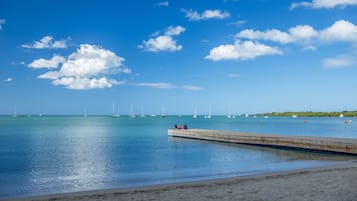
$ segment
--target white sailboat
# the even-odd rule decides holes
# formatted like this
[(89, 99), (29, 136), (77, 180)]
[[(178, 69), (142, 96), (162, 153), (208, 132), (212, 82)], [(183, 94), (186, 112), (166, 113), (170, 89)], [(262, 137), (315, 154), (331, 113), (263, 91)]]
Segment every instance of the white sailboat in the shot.
[(161, 118), (165, 118), (166, 116), (165, 112), (165, 108), (163, 107), (161, 107)]
[(211, 104), (209, 104), (209, 111), (208, 115), (205, 115), (204, 118), (210, 119), (211, 117)]
[(115, 105), (116, 104), (112, 103), (112, 117), (115, 118), (119, 117), (119, 114), (118, 116), (119, 112), (118, 114), (115, 114)]
[(14, 110), (13, 117), (16, 118), (17, 116), (17, 111), (15, 107)]
[(87, 108), (85, 106), (83, 116), (84, 118), (88, 117), (87, 112)]
[(143, 118), (145, 117), (143, 110), (143, 106), (141, 106), (141, 113), (140, 117)]
[(228, 119), (229, 117), (229, 120), (232, 116), (230, 111), (227, 116)]
[(209, 111), (208, 118), (211, 118), (211, 103), (209, 106)]
[(132, 103), (130, 106), (130, 113), (129, 117), (134, 118), (136, 117), (134, 113), (134, 106)]
[(194, 110), (193, 118), (197, 118), (197, 109), (195, 107)]

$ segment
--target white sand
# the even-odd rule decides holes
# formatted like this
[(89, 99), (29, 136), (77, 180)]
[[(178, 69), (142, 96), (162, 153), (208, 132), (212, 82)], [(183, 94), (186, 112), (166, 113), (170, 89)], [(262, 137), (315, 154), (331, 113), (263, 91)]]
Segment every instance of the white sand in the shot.
[(182, 200), (205, 201), (215, 200), (250, 201), (303, 201), (307, 200), (316, 201), (357, 201), (357, 161), (350, 161), (334, 166), (319, 168), (307, 169), (284, 172), (251, 176), (246, 176), (227, 179), (214, 180), (190, 183), (163, 185), (134, 189), (118, 190), (95, 191), (76, 193), (31, 198), (17, 199), (23, 201), (38, 200), (47, 201), (51, 200), (62, 201), (66, 200), (71, 201), (79, 200), (92, 201), (103, 201), (126, 200), (136, 201), (143, 200), (153, 201), (158, 200), (177, 201)]

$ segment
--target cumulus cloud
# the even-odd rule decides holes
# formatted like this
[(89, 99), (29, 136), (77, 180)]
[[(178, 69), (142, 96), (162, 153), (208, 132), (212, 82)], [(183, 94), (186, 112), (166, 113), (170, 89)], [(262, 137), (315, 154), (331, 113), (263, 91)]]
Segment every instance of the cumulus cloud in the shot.
[(33, 62), (28, 65), (28, 67), (33, 68), (57, 68), (60, 64), (65, 62), (67, 60), (64, 57), (56, 55), (54, 55), (51, 59), (47, 60), (42, 58), (34, 60)]
[(335, 42), (357, 42), (357, 26), (352, 23), (344, 20), (340, 20), (335, 22), (331, 26), (321, 30), (316, 30), (309, 25), (298, 25), (289, 29), (287, 32), (275, 29), (271, 29), (264, 31), (254, 30), (250, 29), (246, 29), (236, 34), (236, 38), (254, 40), (262, 40), (276, 42), (281, 44), (296, 43), (302, 44), (308, 48), (313, 47), (312, 42), (329, 42), (327, 43)]
[(13, 81), (13, 78), (9, 77), (4, 80), (2, 81), (6, 82), (10, 82)]
[(265, 31), (260, 31), (249, 29), (247, 29), (242, 31), (237, 34), (236, 35), (237, 38), (244, 38), (252, 40), (269, 40), (274, 42), (278, 42), (284, 44), (292, 42), (294, 39), (287, 33), (276, 29), (272, 29)]
[(160, 82), (145, 82), (143, 83), (139, 83), (135, 84), (136, 86), (145, 87), (153, 88), (164, 89), (169, 89), (176, 88), (176, 86), (170, 83)]
[(183, 85), (182, 88), (187, 90), (196, 91), (203, 90), (203, 88), (199, 86), (189, 85)]
[(6, 21), (4, 20), (6, 19), (0, 19), (0, 31), (2, 29), (2, 25), (4, 25)]
[(167, 7), (169, 6), (169, 1), (162, 1), (164, 2), (160, 2), (156, 5), (158, 6)]
[(67, 48), (67, 40), (53, 40), (55, 39), (51, 36), (44, 36), (43, 38), (38, 41), (34, 41), (33, 43), (29, 44), (25, 44), (21, 45), (22, 48), (33, 49), (56, 49)]
[[(292, 27), (286, 31), (275, 29), (270, 29), (263, 31), (250, 29), (246, 29), (241, 31), (235, 35), (235, 44), (230, 44), (220, 45), (212, 49), (211, 50), (209, 55), (204, 58), (216, 61), (234, 59), (244, 60), (247, 59), (252, 59), (258, 56), (267, 55), (274, 55), (283, 53), (279, 48), (259, 43), (262, 41), (267, 41), (283, 45), (294, 43), (300, 45), (302, 45), (304, 50), (315, 50), (317, 49), (316, 45), (323, 44), (327, 44), (341, 42), (349, 42), (357, 45), (357, 26), (350, 22), (345, 20), (340, 20), (335, 22), (330, 26), (320, 30), (315, 29), (309, 25), (299, 25)], [(333, 63), (330, 59), (327, 63)], [(324, 64), (325, 66), (329, 66), (329, 64)]]
[(320, 37), (323, 41), (332, 42), (340, 41), (351, 42), (357, 42), (357, 26), (353, 24), (350, 22), (344, 20), (340, 20), (338, 21), (337, 21), (331, 26), (321, 31), (320, 36)]
[(291, 37), (292, 39), (293, 37), (293, 41), (308, 41), (312, 39), (318, 35), (318, 33), (314, 28), (309, 25), (298, 25), (289, 29), (289, 33)]
[(321, 61), (323, 67), (326, 68), (340, 68), (349, 67), (357, 64), (357, 61), (353, 56), (349, 55), (339, 55), (333, 58), (326, 58)]
[(357, 0), (314, 0), (310, 2), (298, 2), (292, 3), (290, 9), (294, 9), (298, 7), (306, 7), (316, 9), (320, 9), (322, 8), (329, 9), (337, 7), (356, 6), (357, 4)]
[(210, 50), (210, 53), (204, 58), (215, 61), (226, 60), (242, 60), (253, 59), (259, 56), (270, 55), (278, 55), (282, 54), (282, 51), (275, 47), (271, 47), (257, 42), (249, 41), (244, 41), (236, 40), (234, 44), (231, 44), (221, 45)]
[(132, 71), (123, 65), (125, 59), (117, 55), (113, 52), (102, 48), (96, 45), (82, 44), (77, 50), (66, 58), (55, 55), (49, 60), (39, 59), (31, 63), (38, 68), (50, 68), (61, 67), (56, 71), (49, 71), (38, 76), (39, 78), (52, 80), (52, 84), (56, 86), (60, 85), (70, 89), (83, 90), (88, 89), (109, 88), (115, 85), (121, 84), (124, 82), (109, 78), (106, 76), (121, 73), (129, 73)]
[(228, 18), (230, 17), (230, 13), (216, 9), (214, 10), (206, 10), (201, 13), (201, 14), (196, 11), (191, 10), (193, 9), (185, 10), (187, 9), (182, 9), (182, 13), (183, 11), (186, 15), (186, 19), (187, 18), (191, 21), (195, 21), (213, 19), (223, 19)]
[(178, 45), (176, 41), (172, 37), (177, 36), (186, 31), (185, 27), (179, 26), (173, 27), (171, 26), (167, 28), (166, 29), (163, 34), (160, 35), (160, 31), (154, 34), (156, 37), (148, 39), (149, 40), (144, 40), (141, 45), (137, 46), (150, 52), (170, 51), (174, 52), (175, 51), (179, 51), (182, 49), (182, 45)]

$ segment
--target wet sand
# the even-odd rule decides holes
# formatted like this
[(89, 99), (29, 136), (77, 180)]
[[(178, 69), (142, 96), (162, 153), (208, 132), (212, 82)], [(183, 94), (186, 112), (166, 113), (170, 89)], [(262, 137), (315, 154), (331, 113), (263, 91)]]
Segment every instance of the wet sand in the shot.
[(224, 179), (177, 184), (160, 185), (133, 189), (125, 189), (93, 191), (37, 197), (13, 199), (19, 201), (32, 201), (36, 200), (47, 201), (53, 200), (60, 201), (75, 201), (79, 200), (94, 201), (102, 201), (129, 200), (133, 201), (148, 200), (152, 201), (157, 200), (177, 201), (182, 200), (207, 201), (207, 200), (258, 201), (300, 201), (304, 200), (323, 201), (353, 201), (357, 200), (357, 160), (353, 161), (343, 162), (337, 165), (326, 167), (305, 169), (265, 174), (246, 176)]

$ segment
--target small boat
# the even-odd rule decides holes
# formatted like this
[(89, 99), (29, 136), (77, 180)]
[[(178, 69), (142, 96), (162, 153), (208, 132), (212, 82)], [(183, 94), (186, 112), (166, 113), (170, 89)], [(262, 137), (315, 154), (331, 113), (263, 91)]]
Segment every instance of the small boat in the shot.
[(194, 110), (193, 118), (197, 118), (197, 109), (195, 107)]
[(163, 107), (161, 107), (161, 113), (160, 117), (163, 118), (167, 117), (166, 116), (165, 112), (165, 108)]
[(84, 118), (88, 117), (87, 112), (87, 108), (85, 106), (83, 116)]
[(134, 106), (132, 103), (130, 106), (130, 113), (129, 117), (131, 118), (135, 118), (136, 116), (134, 113)]
[(143, 112), (143, 106), (141, 106), (141, 113), (140, 117), (142, 118), (146, 117), (145, 116)]
[(13, 117), (16, 118), (17, 116), (17, 112), (16, 107), (14, 110)]
[(115, 118), (119, 117), (119, 111), (118, 114), (115, 114), (115, 105), (116, 104), (112, 103), (112, 117)]
[(209, 119), (211, 118), (211, 104), (209, 104), (209, 112), (207, 116), (205, 117)]

